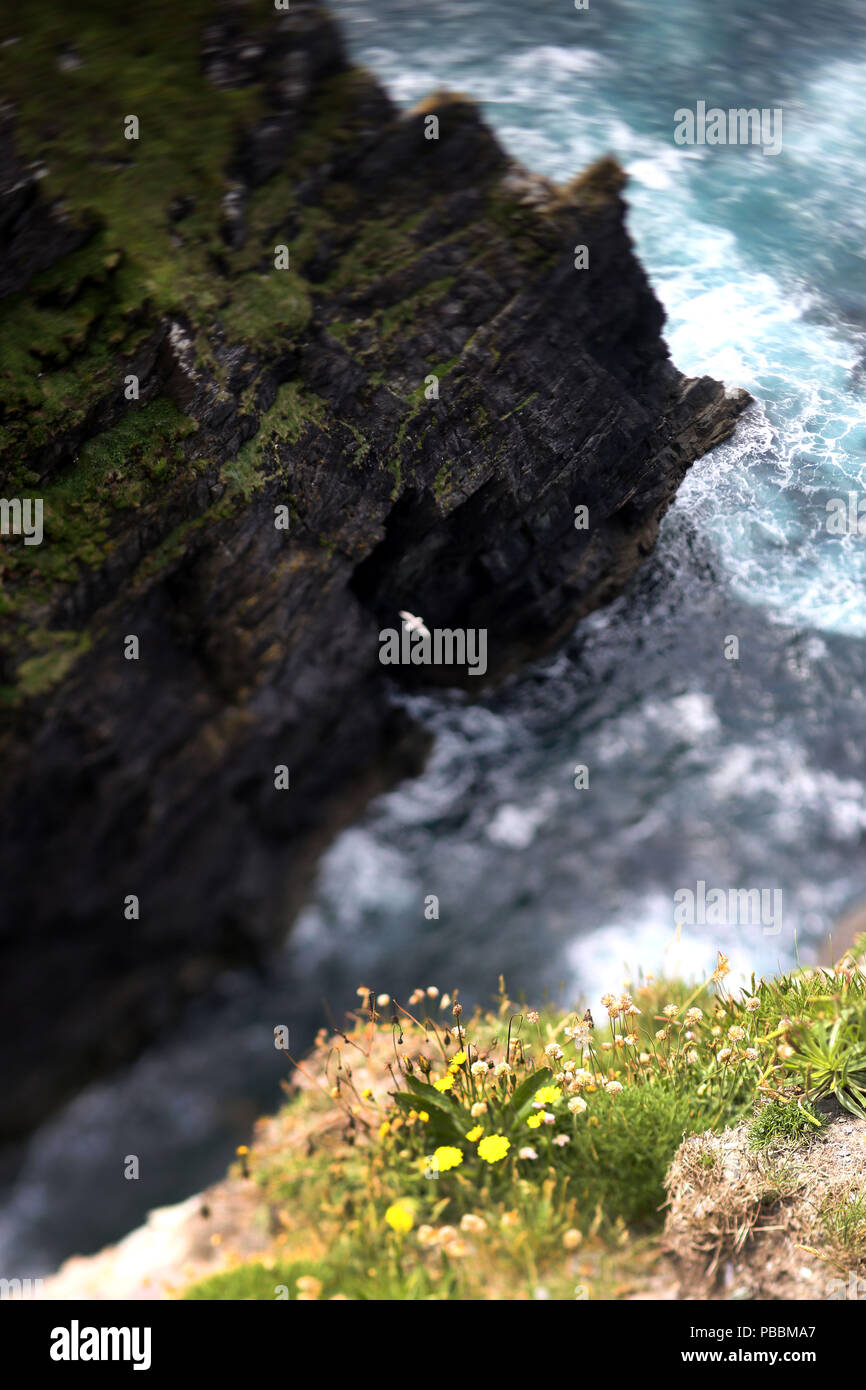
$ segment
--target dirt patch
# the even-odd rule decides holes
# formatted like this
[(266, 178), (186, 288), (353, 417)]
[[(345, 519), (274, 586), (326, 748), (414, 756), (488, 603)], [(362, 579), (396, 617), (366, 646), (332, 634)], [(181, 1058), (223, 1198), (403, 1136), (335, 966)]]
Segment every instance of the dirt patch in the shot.
[(756, 1153), (750, 1150), (747, 1124), (687, 1139), (680, 1149), (668, 1174), (670, 1208), (663, 1241), (666, 1260), (677, 1282), (679, 1299), (801, 1300), (866, 1297), (866, 1124), (838, 1109), (826, 1109), (827, 1125), (798, 1144), (778, 1143)]

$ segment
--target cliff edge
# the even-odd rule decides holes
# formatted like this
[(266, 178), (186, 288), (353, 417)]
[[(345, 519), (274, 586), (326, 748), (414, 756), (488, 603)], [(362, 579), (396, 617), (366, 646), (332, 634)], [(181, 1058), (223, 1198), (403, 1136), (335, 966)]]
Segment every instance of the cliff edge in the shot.
[[(91, 1078), (131, 1057), (228, 965), (257, 962), (282, 938), (304, 897), (320, 850), (374, 792), (421, 768), (428, 738), (393, 705), (391, 681), (419, 673), (380, 665), (378, 633), (407, 608), (436, 628), (487, 629), (489, 680), (556, 642), (585, 614), (618, 594), (654, 543), (660, 519), (692, 461), (729, 435), (749, 397), (676, 372), (661, 336), (663, 314), (627, 237), (620, 169), (607, 159), (561, 188), (516, 168), (467, 98), (445, 93), (402, 115), (370, 75), (350, 66), (333, 20), (314, 3), (258, 18), (251, 7), (153, 4), (113, 14), (94, 0), (75, 9), (47, 0), (0, 48), (0, 86), (10, 99), (0, 115), (0, 437), (2, 497), (44, 502), (42, 544), (2, 537), (0, 924), (7, 1082), (0, 1105), (0, 1138), (19, 1138)], [(275, 789), (275, 767), (289, 769), (289, 791)], [(588, 508), (587, 529), (575, 527), (575, 507)]]

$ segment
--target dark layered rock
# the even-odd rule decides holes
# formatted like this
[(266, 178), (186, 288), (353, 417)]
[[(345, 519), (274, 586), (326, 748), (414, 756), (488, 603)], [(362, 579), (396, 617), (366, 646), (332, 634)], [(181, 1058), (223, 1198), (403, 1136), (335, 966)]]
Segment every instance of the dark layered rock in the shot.
[[(654, 543), (660, 519), (692, 461), (729, 435), (747, 397), (675, 371), (661, 336), (663, 315), (627, 238), (618, 169), (607, 161), (560, 190), (513, 167), (470, 101), (442, 94), (403, 118), (371, 79), (348, 69), (335, 27), (317, 6), (295, 5), (266, 31), (246, 32), (241, 10), (221, 11), (205, 27), (199, 58), (213, 92), (261, 91), (259, 113), (227, 150), (222, 187), (211, 191), (213, 293), (167, 310), (145, 294), (119, 317), (115, 374), (63, 429), (34, 435), (23, 484), (49, 500), (46, 542), (83, 464), (104, 470), (80, 517), (90, 544), (47, 584), (26, 571), (20, 550), (6, 585), (10, 622), (0, 652), (5, 693), (0, 868), (5, 1083), (0, 1104), (0, 1136), (21, 1136), (85, 1082), (134, 1055), (227, 965), (261, 962), (291, 926), (324, 845), (379, 790), (420, 769), (429, 741), (394, 705), (392, 680), (462, 681), (454, 669), (382, 668), (377, 634), (407, 608), (435, 627), (488, 629), (489, 680), (553, 644), (585, 614), (618, 594)], [(15, 275), (5, 286), (55, 304), (58, 283), (37, 274), (73, 249), (50, 210), (10, 169), (7, 148), (0, 169), (16, 207), (0, 223)], [(290, 246), (299, 307), (292, 325), (262, 335), (263, 310), (245, 320), (281, 243)], [(74, 303), (98, 287), (101, 298), (84, 342), (73, 346), (84, 364), (115, 309), (120, 273), (101, 249), (96, 271), (69, 273)], [(166, 190), (165, 222), (180, 257), (188, 253), (208, 189)], [(116, 434), (163, 406), (174, 413), (155, 444)], [(141, 376), (141, 399), (129, 403), (119, 387), (129, 371)], [(23, 416), (10, 408), (0, 424), (25, 441)], [(274, 789), (275, 766), (290, 767), (290, 791)], [(289, 534), (273, 525), (279, 505), (291, 507)], [(575, 245), (589, 246), (589, 270), (574, 269)], [(574, 528), (575, 506), (589, 507), (589, 529)], [(128, 634), (141, 644), (137, 662), (123, 659)], [(140, 898), (140, 918), (126, 920), (124, 899)], [(426, 139), (431, 114), (439, 119), (439, 139)]]

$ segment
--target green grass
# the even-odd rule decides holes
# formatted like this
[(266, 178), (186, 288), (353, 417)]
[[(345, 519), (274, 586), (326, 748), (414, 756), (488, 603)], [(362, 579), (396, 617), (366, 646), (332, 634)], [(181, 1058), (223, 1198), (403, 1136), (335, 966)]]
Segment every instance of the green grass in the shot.
[(826, 1204), (822, 1211), (822, 1222), (831, 1246), (850, 1260), (859, 1261), (866, 1260), (866, 1193), (852, 1187), (841, 1200)]
[[(650, 1270), (665, 1211), (665, 1175), (683, 1139), (748, 1119), (752, 1148), (781, 1150), (766, 1170), (762, 1200), (769, 1204), (797, 1190), (800, 1174), (785, 1155), (821, 1124), (805, 1090), (808, 1074), (789, 1039), (845, 1015), (863, 995), (866, 978), (853, 957), (835, 972), (797, 971), (729, 992), (725, 958), (706, 985), (650, 978), (609, 997), (591, 1027), (581, 1013), (548, 1008), (533, 1013), (501, 994), (495, 1006), (467, 1018), (418, 990), (405, 1007), (365, 1008), (332, 1040), (324, 1036), (303, 1069), (305, 1084), (252, 1148), (248, 1171), (279, 1235), (273, 1256), (280, 1265), (299, 1260), (322, 1282), (318, 1297), (466, 1299), (536, 1298), (573, 1299), (575, 1286), (594, 1296), (619, 1296)], [(830, 1243), (858, 1254), (866, 1238), (866, 1199), (856, 1193), (822, 1214)], [(273, 1297), (274, 1272), (260, 1268), (198, 1285), (197, 1297)], [(779, 1016), (779, 1003), (797, 997), (798, 1017)]]
[(760, 1151), (781, 1144), (795, 1145), (810, 1137), (826, 1122), (808, 1102), (799, 1102), (793, 1098), (789, 1100), (772, 1100), (763, 1105), (749, 1126), (749, 1144), (752, 1151)]

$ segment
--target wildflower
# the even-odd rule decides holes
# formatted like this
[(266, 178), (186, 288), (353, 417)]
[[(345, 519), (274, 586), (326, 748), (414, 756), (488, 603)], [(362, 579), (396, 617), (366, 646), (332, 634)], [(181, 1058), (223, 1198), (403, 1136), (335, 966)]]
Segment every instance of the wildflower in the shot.
[(716, 1060), (721, 1063), (727, 1062), (732, 1057), (732, 1049), (725, 1047), (718, 1051), (716, 1055)]
[(494, 1069), (494, 1076), (498, 1079), (504, 1076), (510, 1075), (512, 1071), (511, 1065), (504, 1061), (497, 1064)]
[(760, 1007), (760, 998), (756, 997), (748, 997), (744, 1002), (745, 1009), (749, 1012), (756, 1012)]
[(486, 1230), (486, 1222), (479, 1216), (471, 1213), (467, 1213), (462, 1216), (460, 1224), (460, 1230), (467, 1232), (477, 1234)]
[(716, 970), (713, 973), (711, 978), (713, 982), (721, 983), (730, 972), (729, 958), (720, 951), (717, 951), (718, 959)]
[(539, 1016), (538, 1012), (534, 1010), (530, 1010), (527, 1014), (527, 1019), (530, 1024), (537, 1024), (539, 1020)]
[(380, 1125), (377, 1134), (378, 1139), (381, 1141), (387, 1136), (390, 1131), (390, 1123), (384, 1120)]
[(639, 1055), (639, 1062), (643, 1064), (647, 1064), (651, 1063), (652, 1059), (650, 1054), (642, 1051)]
[(601, 996), (601, 1002), (603, 1006), (609, 1010), (612, 1008), (618, 1008), (617, 997), (611, 993), (608, 993)]
[(604, 1090), (610, 1095), (617, 1095), (622, 1092), (623, 1088), (622, 1084), (617, 1081), (613, 1080), (605, 1083)]
[(367, 1086), (362, 1089), (361, 1094), (361, 1099), (368, 1099), (372, 1097), (373, 1091), (371, 1087)]
[(492, 1135), (484, 1138), (480, 1141), (477, 1151), (478, 1155), (482, 1160), (492, 1164), (504, 1159), (510, 1147), (510, 1140), (501, 1135)]
[(377, 1006), (382, 1007), (386, 1007), (391, 1001), (390, 995), (386, 993), (383, 993), (377, 996), (376, 1001)]
[(730, 1027), (729, 1027), (727, 1035), (730, 1041), (735, 1042), (742, 1041), (746, 1036), (745, 1030), (739, 1026), (735, 1025)]
[(392, 1229), (399, 1234), (406, 1234), (413, 1227), (413, 1216), (411, 1211), (405, 1203), (399, 1201), (389, 1206), (385, 1214), (385, 1220)]
[(617, 1001), (619, 1009), (623, 1012), (627, 1012), (631, 1010), (633, 1006), (632, 996), (627, 993), (623, 993)]
[(445, 1225), (439, 1229), (437, 1237), (437, 1243), (441, 1246), (448, 1246), (458, 1238), (458, 1231), (452, 1226)]
[(662, 1011), (665, 1017), (672, 1019), (676, 1018), (679, 1012), (679, 1006), (672, 1003), (665, 1006)]
[(744, 1055), (747, 1060), (754, 1061), (758, 1059), (759, 1055), (757, 1049), (751, 1047), (746, 1049), (745, 1050)]
[(452, 1075), (448, 1074), (433, 1083), (436, 1090), (443, 1093), (452, 1090), (454, 1083), (454, 1079)]
[(526, 1122), (529, 1128), (537, 1128), (543, 1123), (543, 1116), (541, 1112), (536, 1112), (528, 1117)]
[(541, 1088), (536, 1092), (533, 1103), (554, 1104), (562, 1098), (562, 1090), (557, 1086), (552, 1086), (548, 1085)]
[(470, 1109), (470, 1114), (472, 1118), (477, 1118), (487, 1113), (488, 1107), (486, 1101), (480, 1101), (473, 1104)]
[(563, 1057), (563, 1049), (556, 1043), (552, 1042), (552, 1043), (547, 1044), (544, 1050), (547, 1057), (551, 1059), (558, 1060)]
[(424, 1123), (428, 1123), (430, 1118), (429, 1113), (425, 1111), (419, 1111), (418, 1114), (418, 1118), (420, 1122)]
[(566, 1134), (560, 1133), (553, 1137), (552, 1142), (557, 1146), (562, 1147), (570, 1143), (570, 1136)]
[(573, 1114), (579, 1114), (584, 1112), (587, 1108), (586, 1102), (581, 1097), (577, 1096), (568, 1101), (568, 1109)]
[(449, 1068), (450, 1071), (455, 1072), (466, 1063), (466, 1055), (465, 1051), (459, 1050), (451, 1060)]
[(300, 1276), (296, 1281), (296, 1286), (306, 1298), (309, 1301), (317, 1299), (321, 1293), (323, 1285), (320, 1280), (310, 1275)]
[(461, 1258), (466, 1256), (468, 1252), (468, 1248), (464, 1242), (458, 1238), (456, 1238), (447, 1244), (442, 1246), (444, 1253), (453, 1258)]
[(703, 1017), (703, 1011), (697, 1007), (689, 1008), (684, 1016), (684, 1021), (687, 1026), (691, 1027), (702, 1021)]
[(699, 1055), (696, 1049), (689, 1049), (685, 1054), (685, 1059), (688, 1065), (694, 1065), (698, 1063), (699, 1059)]
[(582, 1243), (582, 1235), (580, 1231), (572, 1227), (564, 1233), (562, 1239), (563, 1246), (569, 1250), (575, 1249)]
[(555, 1123), (555, 1115), (551, 1112), (545, 1111), (541, 1113), (544, 1124), (551, 1125)]
[(429, 1246), (436, 1242), (438, 1234), (435, 1227), (426, 1224), (419, 1227), (416, 1234), (418, 1242), (423, 1246)]
[(440, 1146), (434, 1151), (433, 1159), (440, 1173), (460, 1165), (463, 1161), (463, 1155), (461, 1150), (454, 1146)]
[(788, 1059), (794, 1055), (794, 1050), (789, 1044), (783, 1044), (778, 1047), (777, 1052), (779, 1057), (783, 1059)]
[(477, 1125), (465, 1134), (465, 1138), (469, 1141), (475, 1143), (480, 1139), (483, 1133), (483, 1126)]
[(432, 986), (427, 988), (426, 992), (428, 997), (435, 998), (439, 996), (439, 992), (438, 987)]
[(538, 1156), (537, 1151), (531, 1146), (524, 1146), (519, 1150), (518, 1155), (519, 1159), (524, 1160), (537, 1160)]
[(658, 1041), (663, 1041), (668, 1035), (668, 1028), (663, 1028), (655, 1031), (655, 1039)]

